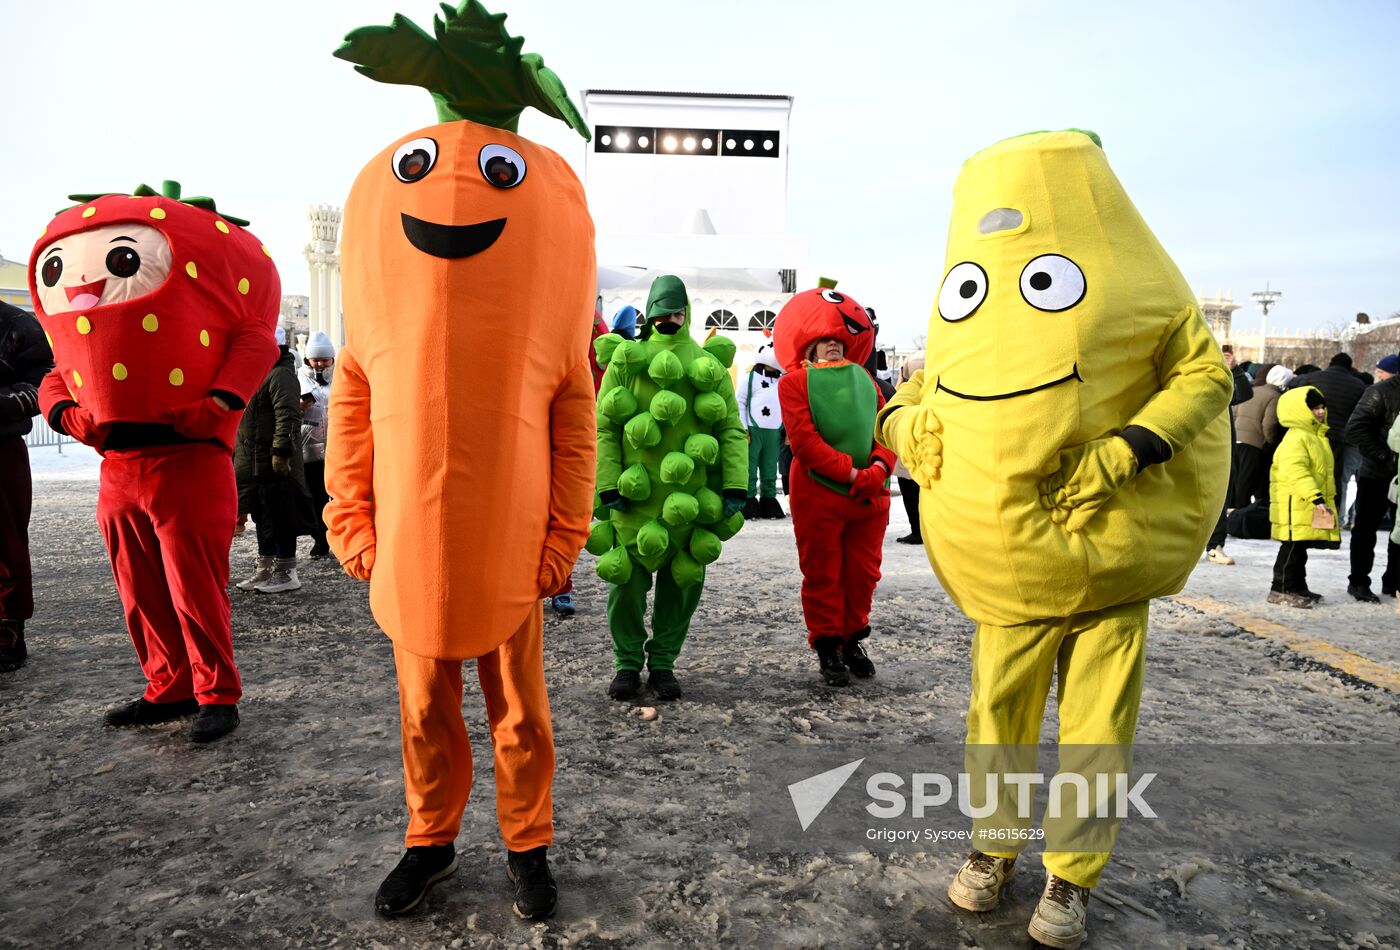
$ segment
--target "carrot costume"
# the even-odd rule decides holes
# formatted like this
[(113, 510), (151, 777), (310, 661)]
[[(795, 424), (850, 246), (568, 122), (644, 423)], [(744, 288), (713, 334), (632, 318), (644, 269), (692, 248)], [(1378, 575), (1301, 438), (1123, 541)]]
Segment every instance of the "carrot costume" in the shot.
[(457, 834), (472, 782), (471, 754), (460, 708), (462, 659), (476, 658), (494, 743), (501, 834), (512, 853), (551, 843), (552, 730), (543, 672), (541, 598), (562, 586), (588, 533), (595, 456), (592, 377), (588, 357), (595, 281), (593, 230), (581, 185), (562, 157), (514, 133), (521, 110), (530, 104), (587, 132), (557, 78), (503, 29), (501, 20), (472, 1), (436, 20), (436, 39), (400, 16), (390, 26), (356, 29), (336, 53), (374, 80), (425, 86), (433, 93), (442, 123), (403, 135), (368, 162), (348, 195), (342, 251), (346, 337), (330, 405), (326, 462), (328, 543), (349, 574), (370, 582), (370, 606), (394, 646), (399, 685), (410, 847), (450, 845)]

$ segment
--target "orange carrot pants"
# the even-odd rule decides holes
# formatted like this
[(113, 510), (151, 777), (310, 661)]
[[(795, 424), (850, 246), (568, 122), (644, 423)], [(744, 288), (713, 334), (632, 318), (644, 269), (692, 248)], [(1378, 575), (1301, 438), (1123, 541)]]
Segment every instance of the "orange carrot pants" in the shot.
[[(476, 661), (494, 746), (498, 820), (505, 846), (513, 852), (553, 843), (552, 786), (555, 762), (551, 717), (544, 674), (541, 603), (537, 601), (521, 627), (505, 642)], [(462, 661), (419, 657), (394, 645), (399, 690), (406, 799), (411, 817), (405, 839), (406, 847), (448, 844), (456, 839), (472, 785), (472, 752), (462, 712)]]

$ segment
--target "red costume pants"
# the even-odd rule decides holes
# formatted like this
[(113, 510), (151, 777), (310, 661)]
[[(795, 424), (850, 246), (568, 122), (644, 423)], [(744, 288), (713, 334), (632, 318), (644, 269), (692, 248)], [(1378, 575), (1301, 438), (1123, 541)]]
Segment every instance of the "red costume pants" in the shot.
[(241, 698), (240, 677), (234, 664), (228, 592), (229, 555), (237, 509), (237, 495), (232, 462), (227, 450), (216, 444), (159, 446), (109, 452), (102, 463), (97, 517), (110, 557), (129, 632), (148, 683), (144, 698), (151, 702), (173, 702), (196, 698), (200, 704), (232, 704)]
[[(542, 605), (537, 601), (520, 628), (500, 646), (475, 660), (490, 727), (494, 754), (497, 813), (502, 837), (509, 851), (523, 851), (553, 843), (552, 788), (555, 760), (551, 717), (544, 673)], [(463, 661), (420, 657), (394, 645), (400, 697), (401, 726), (406, 798), (410, 816), (405, 847), (448, 844), (456, 839), (470, 794), (473, 775), (472, 751), (462, 713)]]
[(823, 637), (847, 638), (866, 631), (874, 591), (880, 578), (883, 539), (888, 521), (890, 497), (884, 494), (866, 504), (840, 494), (814, 481), (799, 461), (791, 469), (790, 507), (803, 577), (801, 595), (810, 646)]

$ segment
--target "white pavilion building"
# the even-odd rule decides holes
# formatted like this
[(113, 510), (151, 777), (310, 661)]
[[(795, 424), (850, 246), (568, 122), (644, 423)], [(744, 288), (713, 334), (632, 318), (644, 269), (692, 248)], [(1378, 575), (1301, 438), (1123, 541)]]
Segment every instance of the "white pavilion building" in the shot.
[(600, 310), (608, 323), (624, 304), (642, 311), (653, 277), (670, 272), (685, 281), (692, 301), (692, 331), (699, 339), (712, 329), (731, 337), (739, 348), (735, 368), (746, 370), (777, 313), (796, 289), (796, 272), (806, 266), (807, 242), (786, 232), (788, 127), (793, 97), (778, 95), (585, 90), (581, 96), (593, 139), (586, 153), (584, 180), (596, 230)]

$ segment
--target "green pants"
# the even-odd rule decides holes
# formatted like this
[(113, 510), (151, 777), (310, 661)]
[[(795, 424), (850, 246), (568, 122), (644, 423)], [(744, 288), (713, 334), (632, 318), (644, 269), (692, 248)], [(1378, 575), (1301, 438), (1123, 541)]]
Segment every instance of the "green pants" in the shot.
[(691, 618), (698, 605), (704, 584), (697, 584), (685, 589), (678, 588), (667, 565), (658, 570), (652, 620), (652, 636), (648, 639), (645, 618), (647, 594), (652, 585), (652, 576), (635, 565), (631, 579), (624, 585), (610, 585), (607, 611), (614, 647), (616, 669), (642, 670), (643, 664), (652, 670), (672, 670), (687, 635)]
[(748, 431), (750, 437), (749, 448), (749, 481), (748, 494), (751, 497), (776, 498), (776, 490), (778, 458), (781, 447), (781, 430), (760, 428), (756, 426), (749, 426)]

